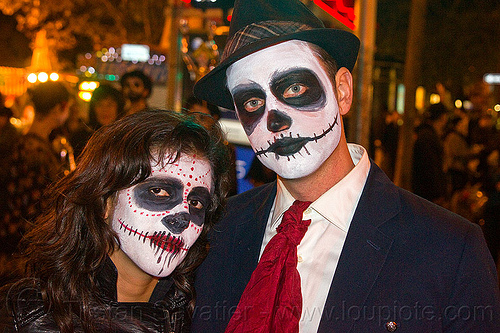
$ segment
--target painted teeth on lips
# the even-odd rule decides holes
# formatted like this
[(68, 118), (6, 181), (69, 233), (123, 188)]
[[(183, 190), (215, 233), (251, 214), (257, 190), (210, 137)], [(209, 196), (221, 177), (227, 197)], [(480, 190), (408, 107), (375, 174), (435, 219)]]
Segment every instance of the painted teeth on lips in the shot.
[(273, 152), (279, 155), (286, 156), (292, 155), (296, 153), (302, 149), (309, 141), (307, 138), (290, 138), (286, 137), (278, 140), (268, 148), (268, 152)]

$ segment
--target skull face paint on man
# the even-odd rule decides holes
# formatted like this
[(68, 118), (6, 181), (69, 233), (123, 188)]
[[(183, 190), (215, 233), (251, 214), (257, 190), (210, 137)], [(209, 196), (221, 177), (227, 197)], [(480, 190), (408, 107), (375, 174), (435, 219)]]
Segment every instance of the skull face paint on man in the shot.
[(164, 277), (169, 275), (185, 257), (189, 249), (198, 238), (203, 228), (206, 211), (210, 203), (212, 188), (212, 173), (209, 163), (204, 159), (181, 154), (180, 160), (172, 164), (167, 164), (162, 168), (156, 163), (152, 163), (152, 175), (140, 183), (118, 192), (115, 203), (109, 215), (112, 220), (112, 227), (118, 235), (120, 242), (120, 249), (140, 268), (145, 272), (156, 277)]
[(337, 147), (341, 136), (341, 130), (339, 109), (332, 82), (319, 60), (306, 42), (294, 40), (272, 46), (249, 55), (231, 65), (226, 72), (228, 88), (232, 95), (238, 116), (253, 148), (260, 161), (283, 178), (292, 179), (304, 177), (316, 171)]

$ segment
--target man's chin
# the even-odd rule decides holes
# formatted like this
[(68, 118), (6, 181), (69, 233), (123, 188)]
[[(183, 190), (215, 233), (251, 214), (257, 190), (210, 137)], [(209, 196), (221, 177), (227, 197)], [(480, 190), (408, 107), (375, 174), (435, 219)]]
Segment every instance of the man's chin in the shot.
[(278, 176), (283, 179), (298, 179), (306, 177), (313, 173), (318, 169), (320, 164), (316, 166), (316, 163), (309, 163), (306, 159), (301, 161), (292, 161), (288, 162), (288, 161), (278, 164), (276, 163), (272, 165), (266, 164), (265, 165), (272, 170), (275, 171)]

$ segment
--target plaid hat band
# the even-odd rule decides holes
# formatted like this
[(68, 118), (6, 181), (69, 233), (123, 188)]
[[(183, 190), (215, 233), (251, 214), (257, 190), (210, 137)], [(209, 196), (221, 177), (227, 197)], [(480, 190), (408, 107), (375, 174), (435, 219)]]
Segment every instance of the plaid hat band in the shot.
[(289, 21), (265, 21), (263, 22), (253, 23), (247, 26), (243, 29), (235, 33), (233, 37), (228, 41), (220, 60), (223, 61), (240, 48), (258, 41), (264, 39), (295, 33), (300, 31), (311, 30), (312, 28), (305, 24)]

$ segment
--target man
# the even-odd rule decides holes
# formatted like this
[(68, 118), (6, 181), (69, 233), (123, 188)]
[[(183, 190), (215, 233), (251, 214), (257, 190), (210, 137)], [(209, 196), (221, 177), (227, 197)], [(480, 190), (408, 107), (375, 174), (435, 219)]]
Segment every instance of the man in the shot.
[(13, 144), (9, 155), (0, 157), (3, 168), (0, 171), (0, 256), (0, 278), (6, 278), (20, 272), (14, 272), (16, 267), (12, 267), (13, 262), (11, 257), (17, 250), (18, 243), (34, 218), (44, 211), (48, 203), (48, 199), (45, 192), (49, 186), (63, 175), (66, 170), (62, 158), (61, 151), (56, 150), (50, 138), (51, 133), (64, 124), (68, 117), (71, 104), (69, 91), (63, 83), (49, 81), (35, 86), (28, 91), (35, 112), (33, 121), (27, 133), (23, 135)]
[(442, 206), (446, 205), (447, 191), (447, 180), (444, 171), (444, 156), (443, 139), (445, 128), (448, 122), (449, 115), (449, 111), (442, 102), (430, 106), (427, 111), (427, 116), (422, 123), (415, 129), (416, 139), (413, 148), (412, 183), (412, 189), (414, 193), (426, 199)]
[(147, 100), (151, 94), (152, 90), (152, 83), (151, 79), (140, 70), (133, 70), (135, 71), (128, 72), (123, 75), (120, 80), (123, 95), (127, 102), (126, 107), (126, 114), (132, 114), (143, 110), (147, 110), (148, 108)]
[(196, 274), (197, 307), (194, 315), (193, 332), (224, 332), (251, 332), (499, 332), (500, 306), (496, 272), (479, 227), (425, 200), (395, 186), (369, 158), (363, 146), (347, 144), (341, 119), (349, 110), (353, 99), (352, 72), (360, 43), (355, 36), (344, 31), (328, 29), (298, 0), (236, 0), (228, 40), (220, 65), (199, 81), (195, 87), (197, 97), (236, 111), (257, 157), (278, 175), (277, 181), (229, 199), (226, 216), (213, 231), (210, 253)]

